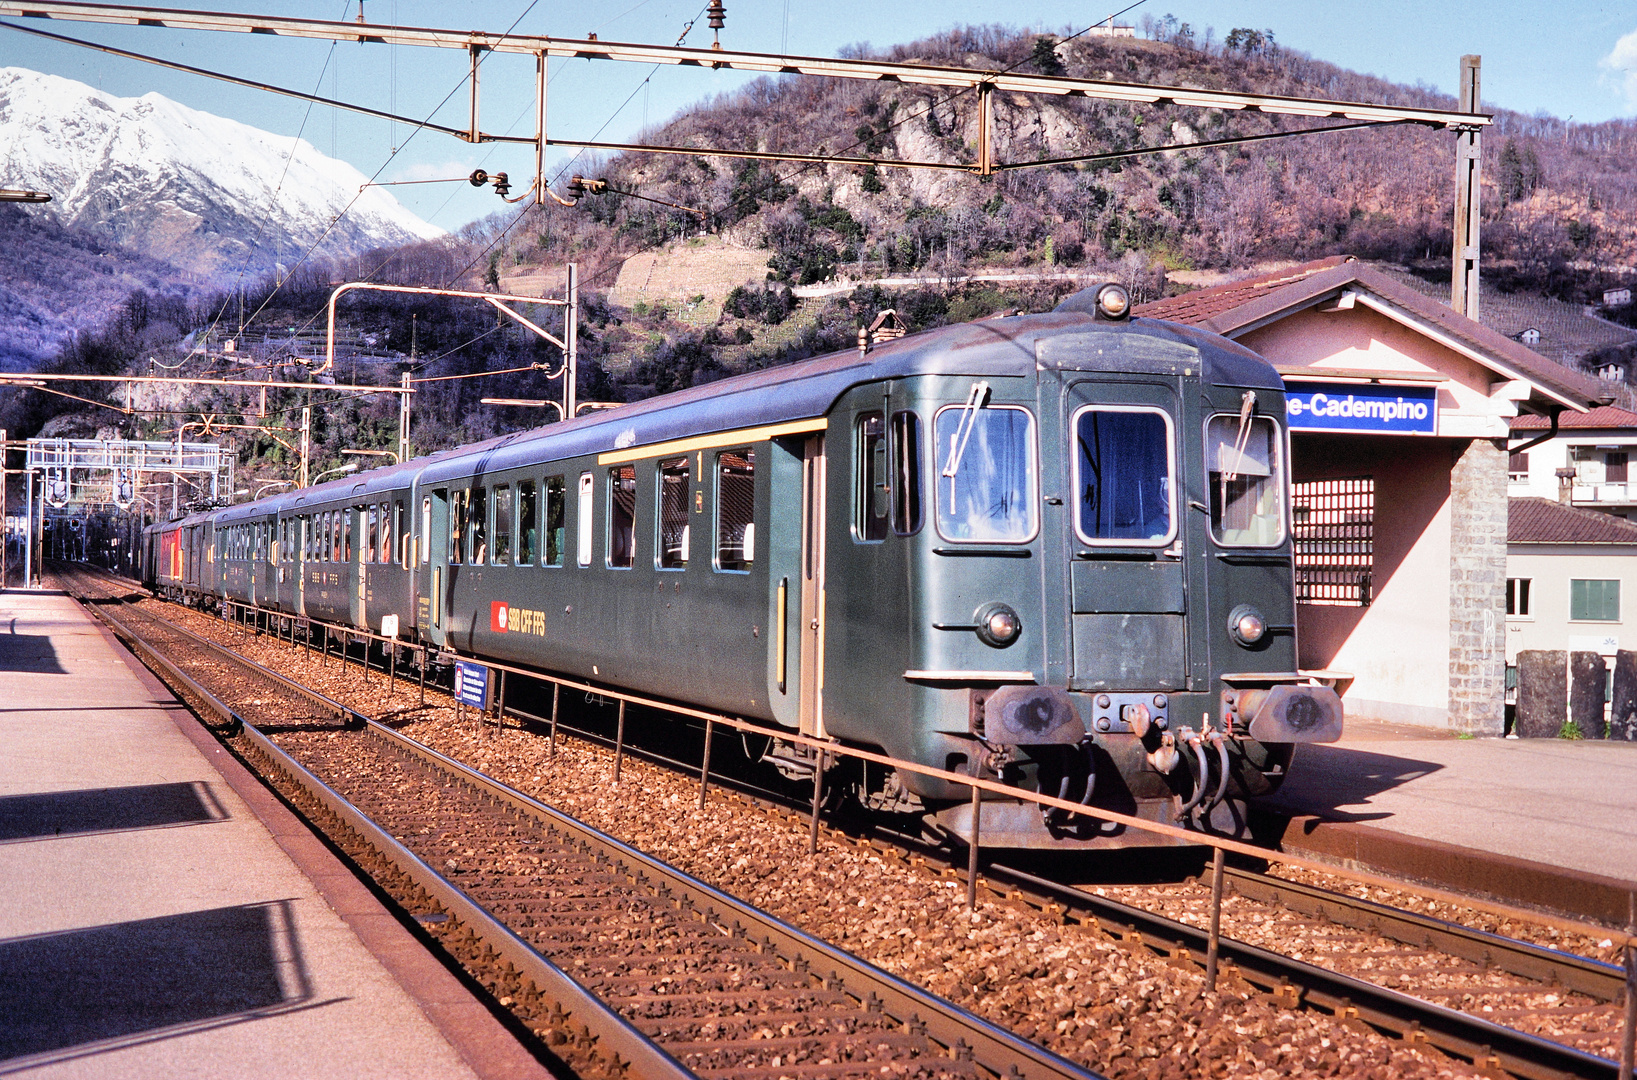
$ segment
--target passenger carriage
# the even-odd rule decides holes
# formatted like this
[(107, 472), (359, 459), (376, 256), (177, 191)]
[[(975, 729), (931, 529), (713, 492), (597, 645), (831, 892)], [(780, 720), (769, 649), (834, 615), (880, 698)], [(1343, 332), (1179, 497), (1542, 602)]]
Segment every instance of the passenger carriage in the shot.
[[(1155, 320), (1127, 320), (1117, 290), (1074, 297), (1053, 313), (986, 320), (734, 378), (224, 511), (218, 520), (274, 522), (281, 608), (376, 630), (393, 613), (406, 634), (443, 648), (702, 705), (948, 770), (981, 775), (1143, 818), (1242, 833), (1245, 800), (1282, 779), (1293, 742), (1338, 738), (1342, 708), (1335, 693), (1297, 670), (1283, 386), (1269, 363), (1228, 340)], [(1121, 846), (1160, 842), (1143, 833), (999, 799), (983, 802), (983, 841), (1000, 846)], [(867, 803), (928, 810), (943, 831), (966, 838), (973, 828), (964, 785), (878, 773), (862, 783)], [(792, 770), (815, 764), (787, 746), (772, 755)]]

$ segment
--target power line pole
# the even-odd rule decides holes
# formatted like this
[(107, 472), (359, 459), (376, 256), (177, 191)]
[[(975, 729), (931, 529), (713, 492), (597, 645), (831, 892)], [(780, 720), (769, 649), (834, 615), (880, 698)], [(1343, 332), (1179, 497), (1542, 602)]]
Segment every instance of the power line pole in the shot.
[(567, 304), (565, 312), (565, 325), (564, 420), (574, 419), (576, 406), (578, 293), (577, 264), (567, 263)]
[[(1475, 124), (1458, 130), (1456, 146), (1456, 194), (1453, 238), (1451, 307), (1477, 322), (1479, 315), (1481, 128)], [(1459, 99), (1461, 112), (1476, 114), (1480, 107), (1480, 56), (1466, 55), (1461, 58)]]
[(399, 462), (410, 460), (410, 396), (408, 392), (410, 385), (410, 372), (404, 371), (401, 377), (401, 385), (406, 392), (400, 395)]
[(300, 487), (304, 488), (308, 486), (310, 449), (311, 405), (302, 408), (301, 436)]

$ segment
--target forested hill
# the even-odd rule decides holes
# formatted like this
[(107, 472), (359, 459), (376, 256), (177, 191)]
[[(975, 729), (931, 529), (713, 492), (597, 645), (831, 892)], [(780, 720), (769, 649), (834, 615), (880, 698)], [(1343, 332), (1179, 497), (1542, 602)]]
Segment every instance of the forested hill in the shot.
[[(896, 168), (813, 167), (656, 155), (627, 155), (574, 171), (607, 177), (614, 187), (708, 211), (707, 226), (743, 243), (768, 248), (774, 275), (799, 284), (841, 273), (854, 278), (918, 270), (954, 273), (986, 266), (1075, 266), (1114, 260), (1134, 251), (1169, 268), (1231, 268), (1274, 258), (1302, 258), (1340, 252), (1410, 264), (1447, 260), (1453, 211), (1453, 134), (1405, 126), (1007, 172), (993, 178)], [(1484, 137), (1485, 257), (1508, 282), (1565, 294), (1588, 285), (1594, 267), (1637, 265), (1637, 121), (1577, 125), (1500, 110)], [(867, 56), (890, 60), (1052, 72), (1123, 81), (1454, 109), (1457, 102), (1429, 88), (1397, 85), (1283, 49), (1267, 33), (1235, 30), (1222, 45), (1207, 42), (1162, 19), (1151, 38), (1055, 37), (977, 26)], [(767, 79), (681, 114), (639, 141), (951, 162), (975, 161), (976, 96), (920, 86), (792, 78)], [(996, 94), (996, 157), (1015, 161), (1222, 139), (1319, 123), (1253, 113), (1080, 99)], [(696, 217), (612, 194), (587, 198), (579, 216), (556, 212), (518, 222), (501, 242), (509, 262), (591, 257), (593, 280), (609, 280), (614, 263), (632, 248), (698, 231)]]

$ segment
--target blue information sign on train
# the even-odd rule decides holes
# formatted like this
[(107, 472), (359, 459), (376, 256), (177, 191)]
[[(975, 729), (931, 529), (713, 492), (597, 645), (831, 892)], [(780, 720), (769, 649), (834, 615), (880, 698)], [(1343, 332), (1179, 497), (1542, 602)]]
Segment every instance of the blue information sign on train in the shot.
[(1286, 385), (1287, 418), (1291, 429), (1362, 433), (1409, 434), (1437, 434), (1437, 403), (1435, 387), (1354, 383), (1321, 383), (1295, 382)]

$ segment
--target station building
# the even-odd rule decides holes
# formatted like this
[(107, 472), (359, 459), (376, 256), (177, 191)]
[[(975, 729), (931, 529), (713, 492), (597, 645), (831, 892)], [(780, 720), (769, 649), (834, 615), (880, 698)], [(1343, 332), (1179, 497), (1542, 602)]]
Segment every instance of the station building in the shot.
[(1286, 384), (1291, 447), (1300, 658), (1303, 668), (1349, 672), (1355, 678), (1345, 698), (1349, 716), (1495, 735), (1504, 731), (1509, 433), (1517, 416), (1582, 414), (1598, 405), (1605, 390), (1595, 378), (1569, 369), (1348, 256), (1337, 256), (1143, 305), (1134, 314), (1192, 324), (1238, 341), (1272, 361)]

